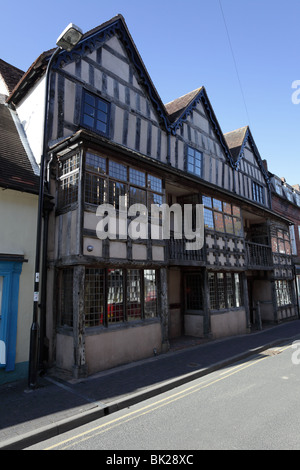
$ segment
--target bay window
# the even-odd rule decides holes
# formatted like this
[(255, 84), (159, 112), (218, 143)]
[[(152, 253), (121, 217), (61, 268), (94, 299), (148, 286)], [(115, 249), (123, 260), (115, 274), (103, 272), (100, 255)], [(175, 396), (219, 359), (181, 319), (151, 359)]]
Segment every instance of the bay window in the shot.
[(242, 221), (240, 208), (230, 203), (222, 201), (218, 199), (206, 196), (203, 196), (202, 199), (204, 207), (204, 220), (205, 228), (213, 230), (220, 232), (231, 234), (241, 237), (243, 233)]

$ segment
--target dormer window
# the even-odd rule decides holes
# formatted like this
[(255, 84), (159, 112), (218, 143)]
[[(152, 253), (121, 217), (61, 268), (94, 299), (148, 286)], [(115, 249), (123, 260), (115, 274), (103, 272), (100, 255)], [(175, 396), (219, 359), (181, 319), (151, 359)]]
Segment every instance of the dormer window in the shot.
[(84, 90), (83, 93), (82, 119), (81, 120), (83, 126), (91, 129), (96, 132), (104, 135), (108, 135), (109, 115), (109, 103), (97, 96)]

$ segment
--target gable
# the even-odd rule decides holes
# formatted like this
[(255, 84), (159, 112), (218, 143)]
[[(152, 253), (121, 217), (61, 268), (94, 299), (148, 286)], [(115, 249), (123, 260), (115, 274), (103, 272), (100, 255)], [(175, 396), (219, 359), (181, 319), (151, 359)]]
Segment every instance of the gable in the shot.
[(197, 127), (199, 129), (204, 147), (206, 142), (207, 149), (214, 153), (218, 153), (216, 145), (212, 141), (216, 142), (220, 150), (219, 157), (224, 156), (228, 164), (233, 168), (233, 161), (225, 139), (210, 102), (204, 87), (201, 87), (166, 105), (166, 109), (169, 115), (170, 123), (170, 131), (174, 136), (185, 124), (191, 128), (187, 131), (191, 134), (194, 132), (195, 137), (194, 140), (196, 144), (199, 140), (197, 136)]
[[(251, 132), (249, 126), (244, 127), (228, 133), (224, 135), (233, 158), (235, 168), (238, 170), (245, 167), (250, 164), (254, 173), (256, 169), (261, 175), (259, 177), (257, 173), (257, 179), (263, 179), (268, 185), (270, 182), (268, 173), (264, 166), (263, 162), (256, 145)], [(251, 173), (251, 168), (247, 171)], [(243, 166), (243, 158), (245, 163)]]
[(226, 134), (225, 133), (225, 138), (231, 151), (235, 169), (235, 187), (237, 194), (250, 200), (266, 206), (270, 206), (270, 180), (266, 169), (257, 148), (250, 130), (248, 126), (246, 126)]
[[(154, 86), (136, 47), (128, 30), (124, 18), (120, 15), (99, 27), (84, 35), (84, 39), (70, 52), (62, 51), (59, 55), (53, 67), (55, 69), (63, 68), (68, 64), (72, 62), (78, 64), (79, 59), (89, 61), (90, 67), (94, 67), (97, 74), (97, 67), (101, 67), (105, 74), (106, 70), (109, 77), (118, 79), (122, 82), (138, 88), (146, 95), (160, 125), (166, 129), (168, 125), (165, 108)], [(85, 82), (90, 84), (90, 80), (85, 78)]]

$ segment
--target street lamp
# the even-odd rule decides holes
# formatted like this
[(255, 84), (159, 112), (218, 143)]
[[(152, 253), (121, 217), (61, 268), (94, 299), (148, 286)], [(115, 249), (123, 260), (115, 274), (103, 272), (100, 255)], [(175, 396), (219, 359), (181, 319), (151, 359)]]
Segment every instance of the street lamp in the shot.
[(57, 47), (50, 58), (47, 67), (45, 79), (45, 94), (44, 113), (43, 144), (41, 158), (40, 172), (39, 193), (37, 221), (36, 247), (35, 264), (34, 294), (33, 311), (33, 316), (30, 334), (29, 368), (28, 381), (29, 388), (35, 388), (37, 384), (38, 362), (38, 351), (39, 335), (38, 312), (40, 273), (41, 250), (42, 225), (44, 194), (44, 185), (45, 165), (47, 149), (47, 128), (48, 118), (49, 96), (49, 88), (51, 67), (55, 59), (61, 50), (71, 51), (76, 46), (83, 36), (82, 30), (71, 22), (58, 38), (56, 43)]

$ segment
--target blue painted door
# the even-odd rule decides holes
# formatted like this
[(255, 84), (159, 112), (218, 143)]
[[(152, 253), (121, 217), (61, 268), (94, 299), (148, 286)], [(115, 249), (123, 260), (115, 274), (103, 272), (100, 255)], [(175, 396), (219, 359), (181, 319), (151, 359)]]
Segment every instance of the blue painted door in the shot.
[(0, 261), (0, 344), (0, 368), (5, 368), (6, 371), (13, 371), (15, 366), (16, 346), (18, 309), (19, 285), (19, 279), (22, 268), (22, 263), (20, 262)]

